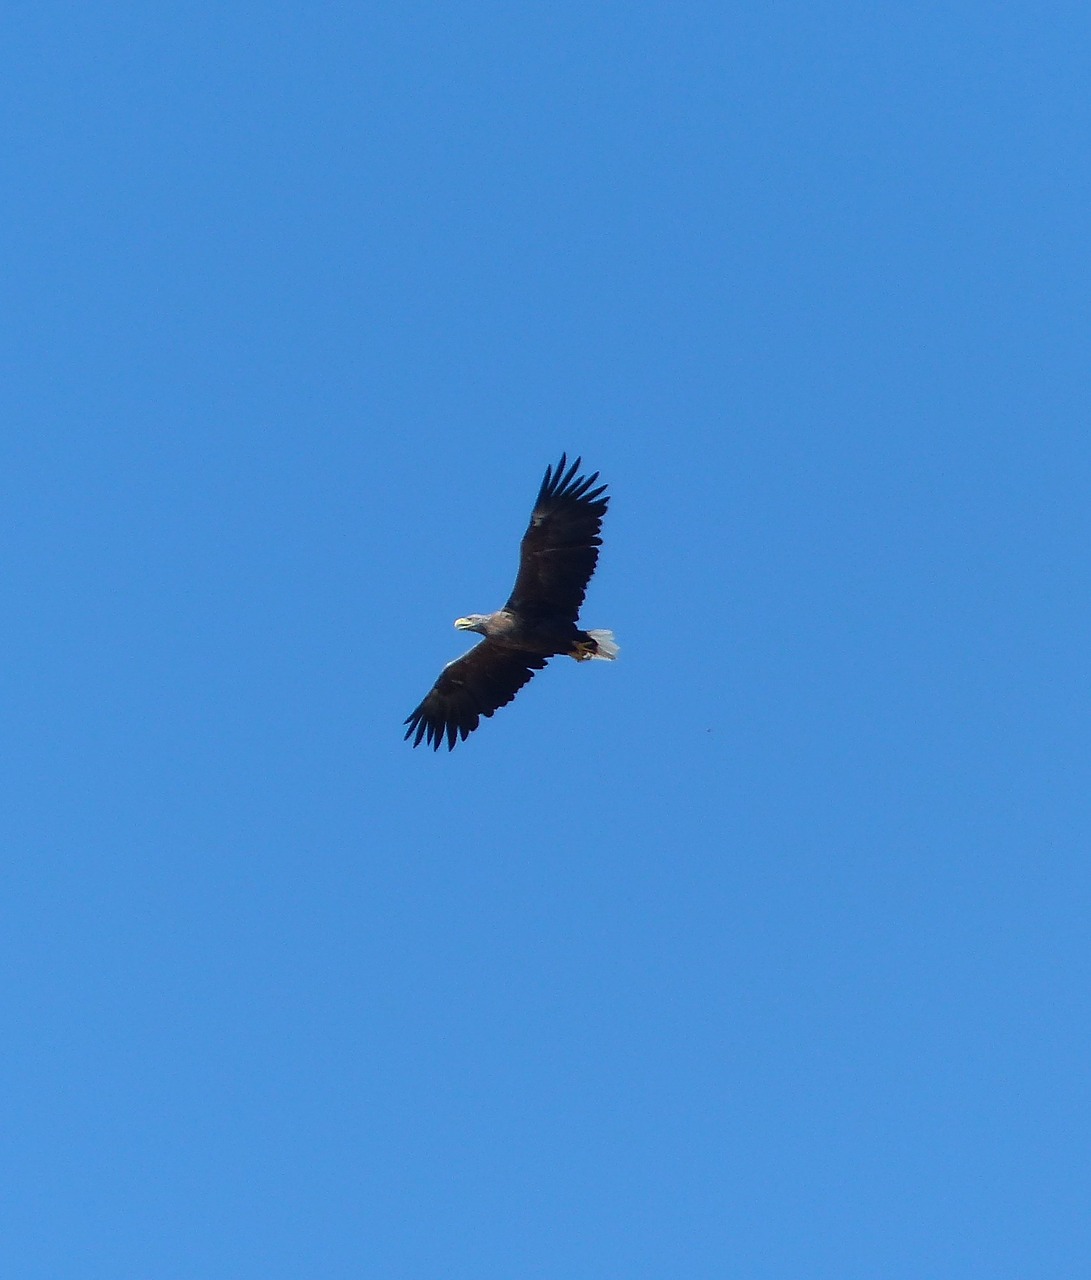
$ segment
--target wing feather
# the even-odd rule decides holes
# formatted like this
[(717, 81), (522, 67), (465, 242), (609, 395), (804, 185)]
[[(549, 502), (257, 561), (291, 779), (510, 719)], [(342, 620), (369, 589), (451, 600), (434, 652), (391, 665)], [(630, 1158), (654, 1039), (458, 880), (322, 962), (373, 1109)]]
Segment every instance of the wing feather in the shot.
[(450, 751), (460, 737), (464, 740), (478, 726), (481, 717), (491, 717), (496, 710), (510, 702), (536, 671), (545, 668), (547, 659), (536, 654), (505, 649), (486, 639), (462, 656), (447, 665), (426, 697), (407, 719), (406, 739), (412, 737), (414, 748), (424, 741), (438, 751), (445, 739)]
[(600, 473), (579, 477), (580, 457), (570, 465), (564, 453), (556, 467), (548, 466), (521, 546), (519, 571), (512, 594), (504, 608), (532, 619), (538, 617), (562, 618), (575, 623), (599, 555), (601, 526), (609, 501), (605, 484), (594, 487)]

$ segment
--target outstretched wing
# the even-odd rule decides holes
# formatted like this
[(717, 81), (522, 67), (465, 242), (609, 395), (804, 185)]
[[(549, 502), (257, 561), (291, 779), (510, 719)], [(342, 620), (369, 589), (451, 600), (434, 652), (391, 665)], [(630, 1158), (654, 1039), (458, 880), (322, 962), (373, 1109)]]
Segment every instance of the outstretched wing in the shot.
[(509, 703), (536, 671), (546, 667), (547, 658), (531, 653), (506, 650), (486, 639), (463, 656), (447, 664), (430, 692), (404, 723), (409, 726), (404, 738), (413, 737), (413, 747), (418, 746), (423, 739), (437, 751), (446, 737), (448, 748), (452, 750), (459, 736), (464, 740), (478, 725), (481, 717), (491, 717), (497, 709)]
[(556, 468), (547, 468), (521, 547), (520, 565), (515, 586), (505, 608), (528, 618), (546, 616), (575, 622), (597, 562), (601, 525), (610, 499), (602, 496), (607, 485), (593, 488), (599, 472), (586, 477), (576, 475), (582, 461), (579, 457), (569, 468), (564, 453)]

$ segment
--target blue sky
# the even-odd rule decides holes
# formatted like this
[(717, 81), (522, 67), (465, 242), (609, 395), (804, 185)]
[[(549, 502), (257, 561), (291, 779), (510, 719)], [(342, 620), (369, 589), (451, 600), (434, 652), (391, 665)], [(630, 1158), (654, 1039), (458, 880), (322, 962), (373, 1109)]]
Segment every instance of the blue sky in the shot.
[[(20, 1280), (225, 1277), (848, 1279), (1082, 1276), (1090, 1254), (1088, 653), (1089, 25), (1085, 6), (548, 4), (35, 5), (5, 15), (0, 486), (4, 508), (2, 984), (0, 1264)], [(565, 449), (601, 471), (614, 496), (585, 622), (617, 631), (618, 664), (556, 663), (452, 755), (409, 750), (400, 723), (465, 641), (451, 620), (502, 604), (540, 474)]]

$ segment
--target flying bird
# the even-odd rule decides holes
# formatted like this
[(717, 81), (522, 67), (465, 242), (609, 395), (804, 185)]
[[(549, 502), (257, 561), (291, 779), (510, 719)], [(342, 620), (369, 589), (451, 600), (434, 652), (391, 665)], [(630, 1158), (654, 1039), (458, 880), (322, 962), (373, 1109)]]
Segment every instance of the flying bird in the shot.
[(610, 630), (580, 630), (577, 617), (599, 555), (601, 524), (607, 509), (606, 485), (594, 487), (600, 473), (579, 476), (580, 458), (569, 466), (564, 453), (556, 467), (547, 467), (521, 546), (519, 570), (510, 598), (500, 611), (457, 618), (455, 629), (480, 633), (486, 638), (463, 656), (447, 664), (430, 692), (406, 720), (414, 748), (424, 741), (437, 751), (445, 740), (449, 750), (478, 727), (481, 717), (490, 717), (505, 704), (554, 656), (567, 655), (580, 662), (595, 658), (613, 660), (620, 651)]

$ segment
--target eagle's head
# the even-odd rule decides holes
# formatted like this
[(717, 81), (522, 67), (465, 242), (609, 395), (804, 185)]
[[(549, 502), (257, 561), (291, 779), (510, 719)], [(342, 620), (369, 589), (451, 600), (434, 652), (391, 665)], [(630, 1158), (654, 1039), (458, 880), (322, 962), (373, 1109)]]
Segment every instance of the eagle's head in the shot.
[(478, 632), (482, 634), (486, 634), (485, 624), (487, 620), (484, 615), (472, 614), (465, 617), (461, 617), (455, 620), (454, 627), (460, 630)]

